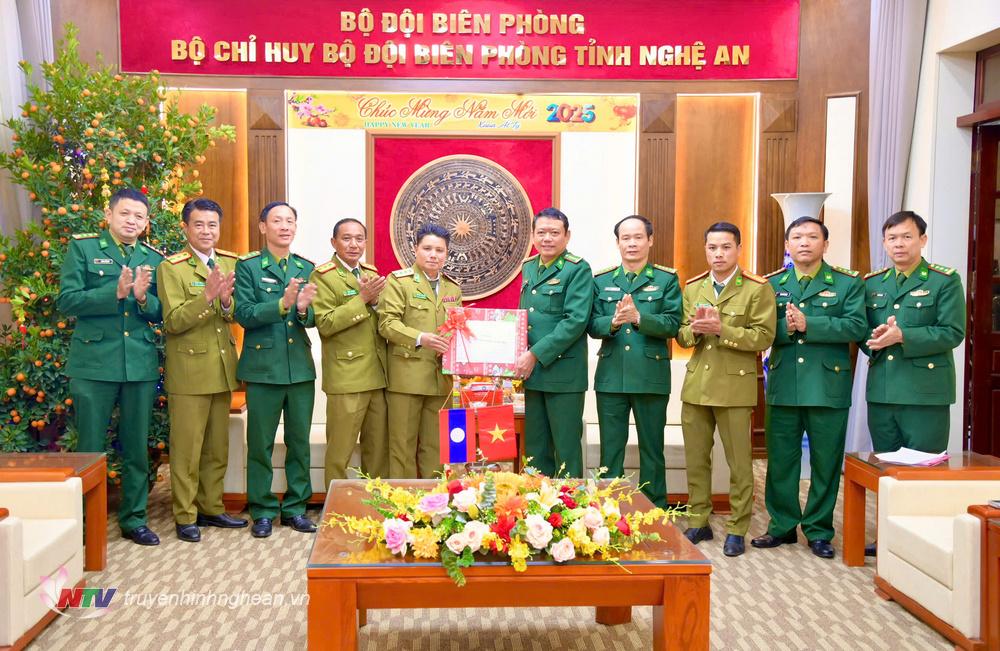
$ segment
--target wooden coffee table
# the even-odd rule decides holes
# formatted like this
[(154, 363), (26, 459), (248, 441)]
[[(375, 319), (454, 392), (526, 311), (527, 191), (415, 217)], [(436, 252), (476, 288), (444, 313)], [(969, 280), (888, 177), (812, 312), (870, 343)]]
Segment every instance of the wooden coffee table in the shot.
[(845, 455), (844, 476), (843, 534), (843, 561), (846, 566), (864, 566), (866, 490), (877, 493), (879, 477), (890, 476), (900, 479), (948, 479), (969, 478), (967, 473), (1000, 471), (1000, 458), (971, 452), (952, 455), (947, 462), (931, 467), (905, 466), (880, 462), (873, 452), (849, 452)]
[(81, 477), (85, 512), (85, 550), (84, 569), (90, 571), (99, 571), (105, 569), (107, 554), (107, 470), (105, 453), (98, 453), (57, 452), (59, 453), (0, 453), (0, 475), (6, 470), (16, 470), (19, 474), (32, 469), (42, 470), (64, 468), (71, 471), (71, 476)]
[(984, 555), (986, 565), (982, 570), (982, 579), (986, 581), (986, 595), (984, 607), (985, 617), (981, 625), (982, 629), (982, 636), (986, 642), (988, 651), (1000, 651), (1000, 519), (990, 519), (986, 525), (986, 547)]
[[(688, 542), (677, 528), (669, 524), (650, 528), (658, 532), (663, 540), (641, 544), (619, 560), (628, 571), (607, 562), (579, 559), (560, 565), (544, 559), (529, 562), (527, 572), (517, 573), (501, 558), (477, 558), (476, 564), (464, 571), (468, 583), (458, 588), (438, 562), (391, 555), (384, 547), (371, 545), (334, 527), (320, 527), (307, 566), (308, 592), (308, 644), (310, 649), (356, 650), (359, 624), (364, 625), (367, 608), (436, 608), (596, 606), (596, 620), (604, 625), (630, 622), (632, 605), (653, 605), (653, 649), (708, 650), (709, 644), (710, 561)], [(362, 480), (334, 480), (322, 513), (336, 512), (355, 516), (376, 514), (373, 509), (360, 503), (367, 496)], [(430, 489), (436, 482), (432, 480), (391, 481), (395, 485)], [(641, 493), (625, 508), (645, 511), (654, 507)]]

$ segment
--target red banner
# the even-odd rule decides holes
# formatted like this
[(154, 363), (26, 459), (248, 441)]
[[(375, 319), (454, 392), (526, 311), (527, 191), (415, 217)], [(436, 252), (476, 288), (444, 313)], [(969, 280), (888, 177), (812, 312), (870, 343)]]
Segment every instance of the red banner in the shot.
[(686, 80), (796, 78), (799, 34), (799, 0), (635, 0), (619, 2), (583, 2), (567, 0), (489, 2), (485, 1), (414, 0), (405, 3), (375, 0), (353, 4), (323, 0), (294, 5), (268, 0), (177, 2), (173, 0), (119, 0), (121, 70), (140, 74), (154, 69), (173, 74), (385, 78), (656, 79)]

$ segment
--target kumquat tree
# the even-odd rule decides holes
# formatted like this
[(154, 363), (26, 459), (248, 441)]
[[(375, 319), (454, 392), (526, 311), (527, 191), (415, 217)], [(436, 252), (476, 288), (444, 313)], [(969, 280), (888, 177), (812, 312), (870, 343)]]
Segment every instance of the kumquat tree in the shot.
[[(56, 310), (60, 268), (73, 234), (99, 231), (105, 227), (104, 210), (111, 194), (123, 187), (137, 188), (147, 195), (150, 205), (150, 224), (144, 241), (167, 254), (180, 250), (183, 240), (179, 216), (183, 203), (202, 192), (195, 166), (205, 160), (203, 153), (220, 138), (233, 141), (236, 132), (231, 125), (212, 126), (216, 109), (203, 104), (194, 115), (179, 111), (175, 93), (163, 90), (157, 72), (137, 76), (117, 74), (112, 67), (93, 67), (80, 59), (75, 27), (69, 26), (53, 61), (40, 65), (48, 89), (28, 84), (28, 97), (19, 116), (5, 123), (13, 133), (12, 151), (0, 151), (0, 166), (8, 171), (13, 181), (25, 189), (41, 217), (10, 237), (0, 237), (0, 301), (10, 303), (14, 323), (0, 331), (0, 451), (73, 450), (77, 444), (67, 380), (63, 372), (75, 321)], [(168, 437), (166, 399), (160, 379), (149, 440), (153, 478)], [(117, 455), (116, 416), (108, 430), (109, 483), (119, 484), (120, 462)], [(21, 62), (22, 72), (30, 79), (31, 65)], [(162, 333), (160, 347), (162, 373)]]

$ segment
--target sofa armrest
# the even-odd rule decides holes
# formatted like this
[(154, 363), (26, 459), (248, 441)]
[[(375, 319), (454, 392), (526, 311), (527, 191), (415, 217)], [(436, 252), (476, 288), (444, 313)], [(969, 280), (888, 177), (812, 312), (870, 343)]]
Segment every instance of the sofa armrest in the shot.
[(964, 513), (956, 516), (953, 525), (953, 625), (966, 636), (972, 638), (980, 637), (981, 615), (981, 573), (982, 563), (981, 544), (983, 524), (976, 516)]
[(8, 509), (11, 514), (20, 518), (35, 519), (58, 518), (74, 519), (82, 523), (83, 517), (82, 482), (79, 477), (71, 477), (60, 482), (0, 482), (0, 502)]
[(1000, 480), (987, 480), (968, 478), (960, 480), (923, 479), (899, 479), (892, 477), (882, 477), (879, 481), (878, 503), (880, 516), (884, 513), (888, 515), (954, 516), (966, 513), (970, 505), (984, 503), (989, 499), (1000, 495)]
[(25, 629), (23, 606), (24, 595), (22, 526), (19, 518), (10, 515), (0, 520), (0, 646), (11, 646), (23, 633)]

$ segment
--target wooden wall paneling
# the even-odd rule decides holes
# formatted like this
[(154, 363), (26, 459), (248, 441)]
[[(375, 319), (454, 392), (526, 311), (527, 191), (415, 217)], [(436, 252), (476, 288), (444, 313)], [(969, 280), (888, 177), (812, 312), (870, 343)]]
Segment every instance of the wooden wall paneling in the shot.
[(781, 266), (784, 258), (784, 227), (783, 216), (777, 202), (771, 197), (771, 193), (795, 191), (796, 175), (796, 113), (797, 103), (794, 98), (765, 95), (761, 99), (761, 131), (759, 152), (758, 230), (757, 271), (763, 275)]
[(286, 201), (285, 150), (285, 117), (284, 92), (279, 90), (251, 90), (248, 94), (248, 158), (249, 186), (248, 219), (252, 250), (260, 248), (263, 243), (256, 224), (261, 209), (270, 201)]
[(652, 133), (640, 135), (639, 166), (638, 212), (652, 221), (654, 225), (654, 243), (651, 256), (653, 262), (672, 266), (674, 257), (674, 218), (676, 155), (676, 136), (671, 133)]

